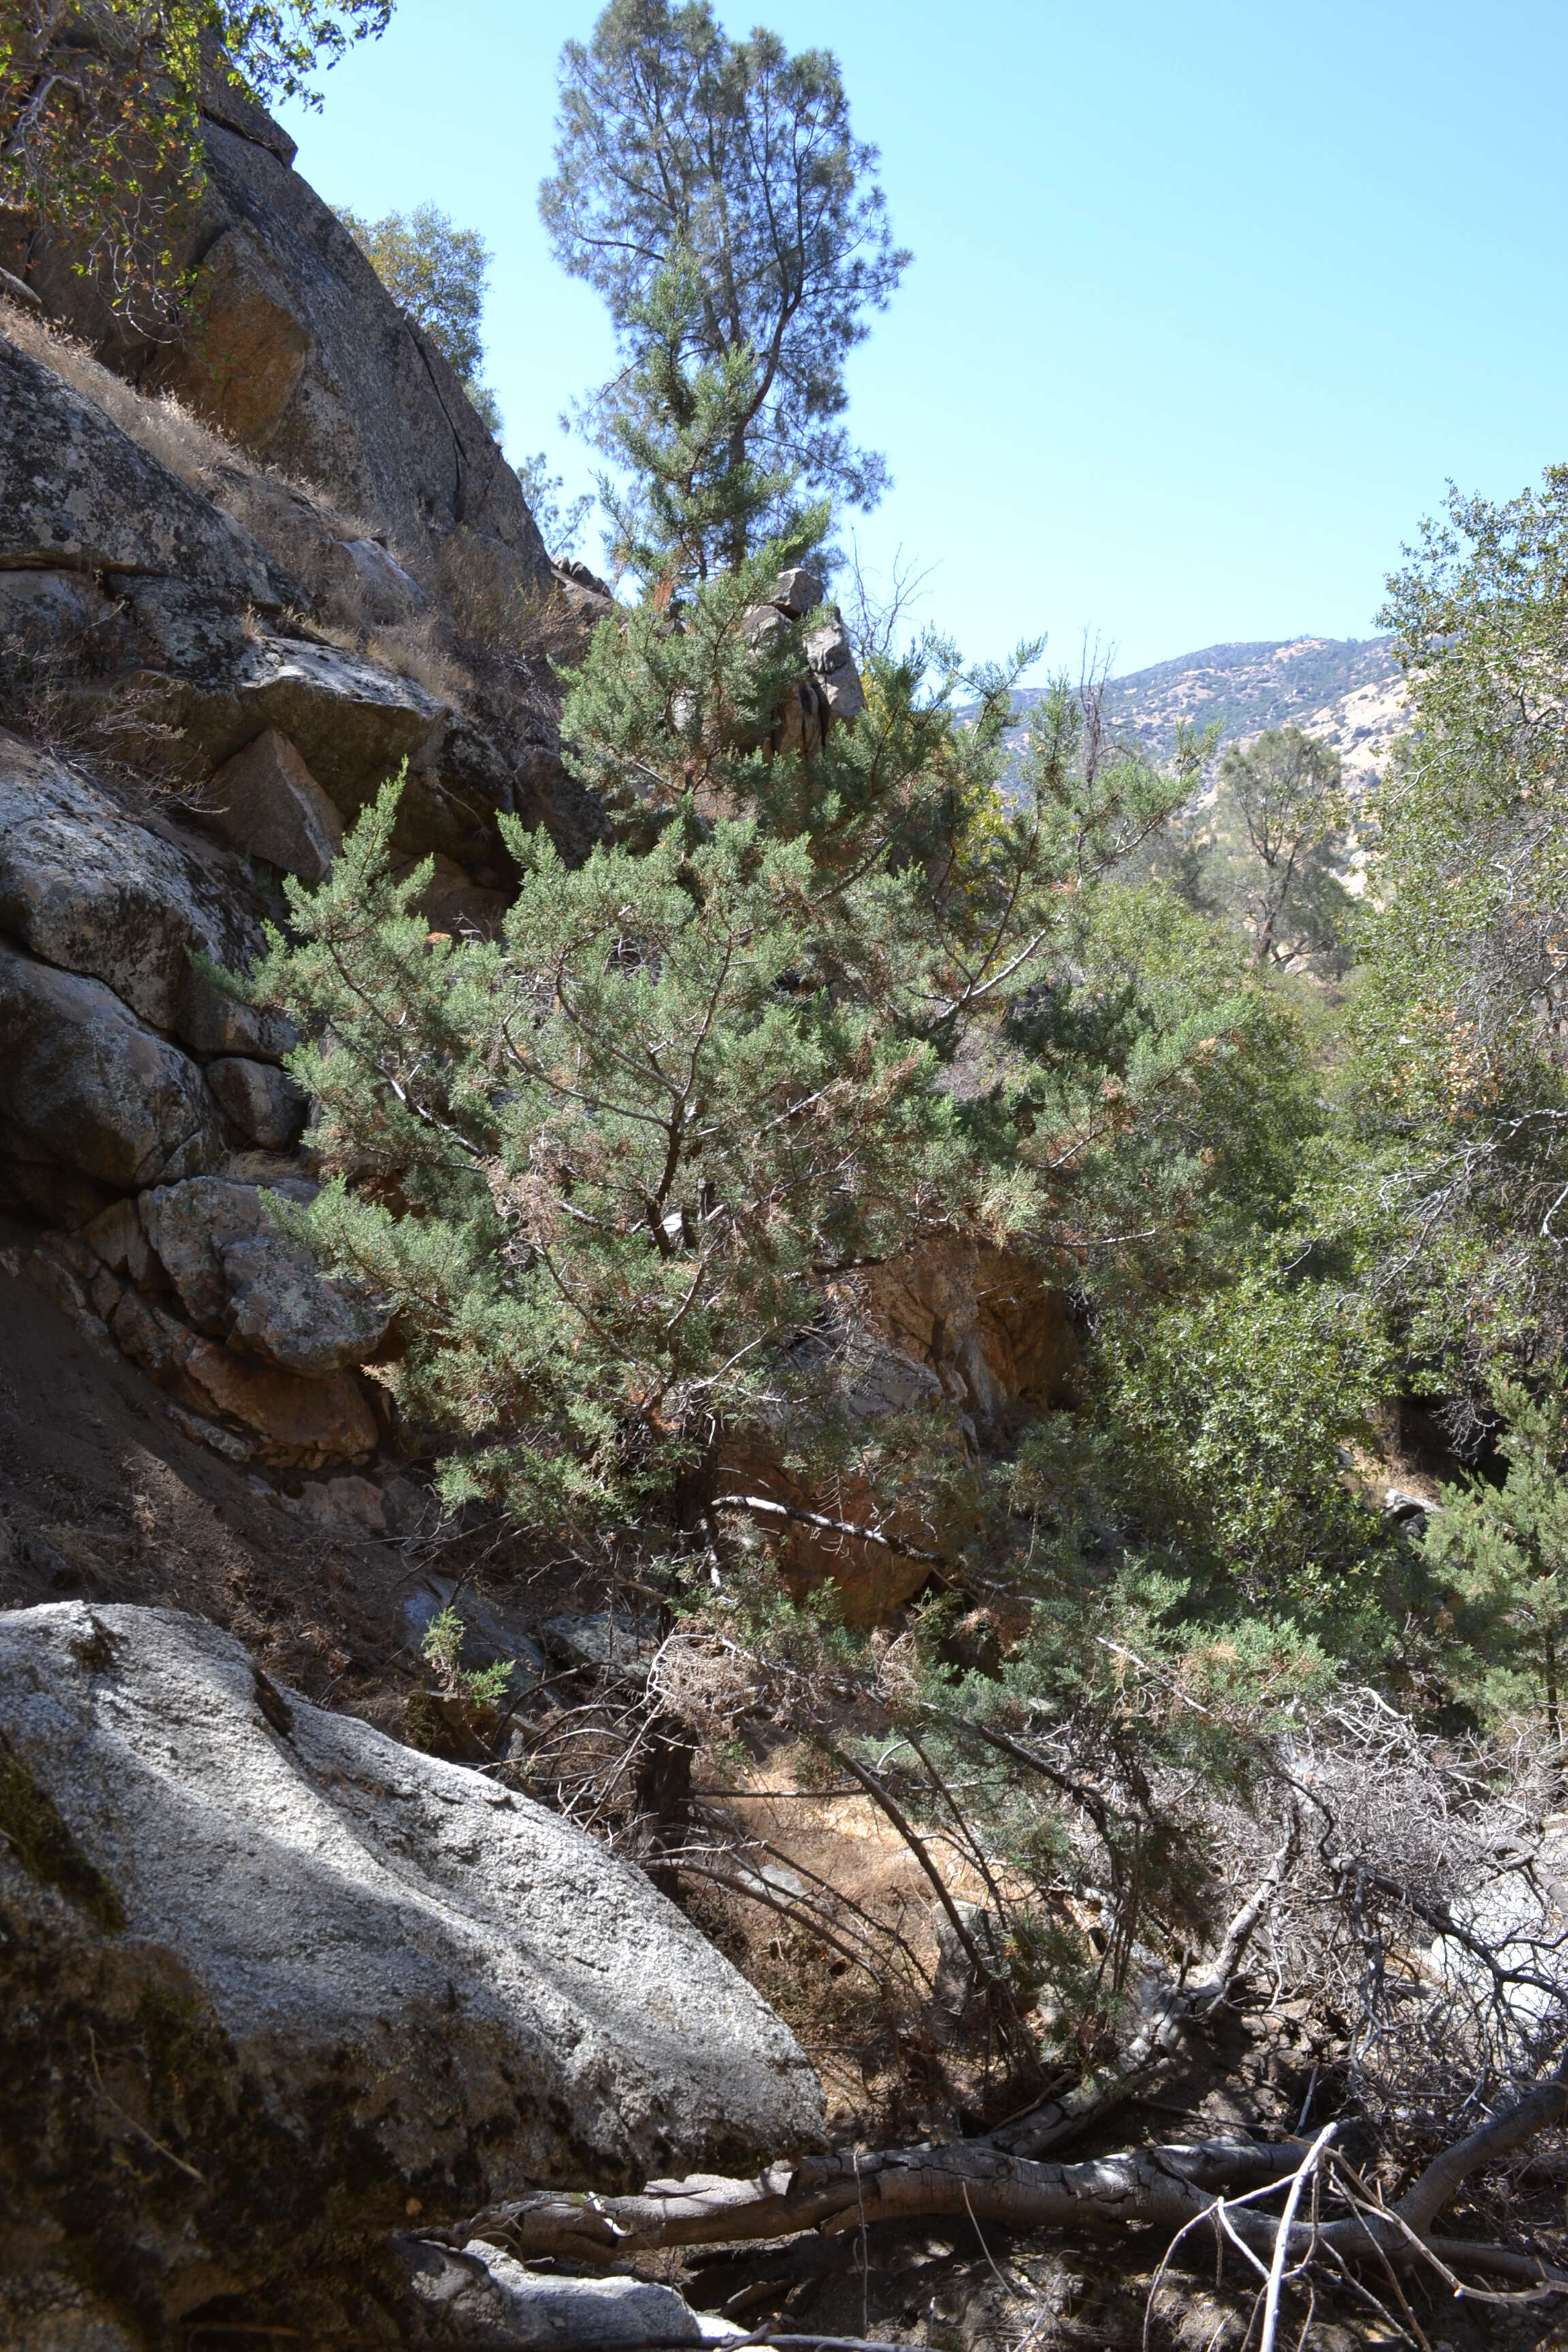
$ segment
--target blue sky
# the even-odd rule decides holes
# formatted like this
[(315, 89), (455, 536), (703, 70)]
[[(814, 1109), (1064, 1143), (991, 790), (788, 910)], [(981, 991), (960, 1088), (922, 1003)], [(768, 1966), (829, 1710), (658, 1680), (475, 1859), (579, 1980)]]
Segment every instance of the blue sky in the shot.
[[(885, 572), (898, 549), (930, 575), (923, 611), (978, 656), (1046, 629), (1052, 657), (1075, 665), (1084, 631), (1114, 646), (1122, 671), (1225, 639), (1371, 634), (1385, 572), (1447, 481), (1504, 497), (1568, 452), (1568, 144), (1562, 133), (1568, 11), (1545, 0), (1275, 7), (1173, 0), (776, 0), (718, 3), (721, 21), (742, 33), (760, 16), (796, 48), (825, 44), (839, 55), (858, 133), (879, 142), (893, 229), (917, 257), (891, 307), (851, 363), (852, 429), (889, 456), (896, 486), (879, 510), (855, 525), (869, 568)], [(496, 254), (486, 326), (489, 369), (514, 456), (547, 446), (572, 488), (590, 486), (595, 459), (559, 433), (560, 411), (610, 369), (611, 345), (598, 299), (556, 269), (537, 221), (536, 186), (549, 165), (560, 44), (588, 32), (597, 10), (570, 0), (401, 0), (390, 32), (327, 76), (321, 116), (286, 110), (303, 171), (328, 199), (374, 214), (429, 200), (482, 233)]]

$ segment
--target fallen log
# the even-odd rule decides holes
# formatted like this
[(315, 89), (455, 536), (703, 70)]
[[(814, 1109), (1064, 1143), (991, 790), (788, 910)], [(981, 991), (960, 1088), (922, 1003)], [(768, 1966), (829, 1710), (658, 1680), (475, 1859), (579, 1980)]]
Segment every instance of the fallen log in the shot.
[(1435, 2236), (1430, 2226), (1468, 2176), (1568, 2116), (1567, 2064), (1555, 2076), (1435, 2159), (1397, 2204), (1384, 2210), (1346, 2191), (1350, 2211), (1304, 2223), (1276, 2221), (1255, 2200), (1297, 2178), (1313, 2149), (1299, 2139), (1268, 2144), (1219, 2141), (1135, 2150), (1071, 2164), (1025, 2158), (985, 2140), (815, 2158), (743, 2180), (707, 2175), (652, 2183), (640, 2194), (615, 2197), (544, 2190), (489, 2208), (468, 2224), (468, 2234), (502, 2244), (524, 2261), (548, 2256), (591, 2263), (676, 2247), (782, 2239), (813, 2230), (830, 2234), (879, 2222), (965, 2217), (1015, 2230), (1049, 2228), (1100, 2232), (1142, 2224), (1174, 2235), (1205, 2225), (1273, 2258), (1306, 2261), (1321, 2249), (1352, 2259), (1373, 2256), (1398, 2270), (1465, 2265), (1539, 2293), (1568, 2291), (1568, 2277), (1521, 2250)]
[(542, 2191), (486, 2210), (468, 2225), (471, 2235), (502, 2242), (523, 2260), (549, 2255), (591, 2261), (679, 2246), (781, 2238), (809, 2230), (833, 2231), (886, 2221), (971, 2215), (1015, 2228), (1073, 2226), (1091, 2217), (1114, 2223), (1139, 2221), (1175, 2229), (1205, 2215), (1220, 2190), (1253, 2189), (1290, 2175), (1304, 2154), (1301, 2145), (1225, 2142), (1153, 2148), (1069, 2165), (1018, 2158), (987, 2142), (816, 2158), (742, 2181), (704, 2175), (651, 2185), (642, 2194), (612, 2198)]
[(1225, 2000), (1255, 1930), (1271, 1905), (1296, 1853), (1300, 1832), (1299, 1818), (1293, 1808), (1287, 1834), (1267, 1873), (1229, 1923), (1213, 1962), (1178, 1983), (1168, 1979), (1158, 1985), (1134, 2036), (1110, 2061), (1089, 2073), (1068, 2091), (1026, 2112), (990, 2136), (997, 2146), (1018, 2157), (1037, 2158), (1100, 2120), (1110, 2108), (1144, 2095), (1179, 2069), (1189, 2029), (1211, 2017)]

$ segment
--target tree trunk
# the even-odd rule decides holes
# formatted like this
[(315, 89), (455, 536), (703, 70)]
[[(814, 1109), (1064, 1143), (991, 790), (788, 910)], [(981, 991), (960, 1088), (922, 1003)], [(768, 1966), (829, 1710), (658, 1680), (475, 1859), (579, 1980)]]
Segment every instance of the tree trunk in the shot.
[(1549, 1622), (1543, 1630), (1544, 1675), (1548, 1727), (1554, 1742), (1561, 1746), (1562, 1737), (1559, 1706), (1555, 1637), (1552, 1626)]

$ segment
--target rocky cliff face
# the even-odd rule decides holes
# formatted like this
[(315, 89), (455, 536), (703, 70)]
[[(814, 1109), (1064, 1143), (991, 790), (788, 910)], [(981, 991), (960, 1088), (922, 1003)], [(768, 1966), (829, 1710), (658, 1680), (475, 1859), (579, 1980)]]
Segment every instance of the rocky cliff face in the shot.
[(155, 341), (128, 329), (72, 252), (24, 215), (0, 214), (0, 265), (37, 295), (44, 311), (144, 392), (171, 391), (241, 447), (290, 479), (313, 486), (391, 543), (430, 586), (445, 554), (459, 567), (482, 564), (514, 594), (540, 593), (550, 586), (549, 562), (519, 485), (441, 354), (397, 307), (333, 213), (293, 170), (294, 142), (258, 107), (216, 72), (204, 89), (205, 191), (174, 259), (194, 277), (193, 296), (176, 341)]
[(603, 820), (562, 766), (551, 653), (576, 641), (604, 599), (554, 577), (518, 484), (441, 357), (398, 310), (346, 232), (291, 167), (292, 146), (268, 120), (218, 81), (208, 91), (206, 190), (184, 254), (196, 290), (178, 341), (153, 343), (125, 331), (68, 255), (16, 215), (0, 216), (0, 262), (17, 282), (0, 304), (0, 1202), (66, 1231), (40, 1270), (84, 1330), (142, 1363), (193, 1426), (230, 1454), (300, 1468), (363, 1461), (380, 1432), (360, 1365), (377, 1343), (374, 1311), (353, 1309), (266, 1229), (258, 1186), (308, 1192), (312, 1171), (296, 1154), (307, 1108), (279, 1066), (291, 1038), (216, 988), (202, 964), (240, 969), (256, 952), (285, 872), (320, 879), (358, 809), (405, 766), (398, 850), (436, 862), (426, 908), (440, 927), (493, 921), (511, 884), (496, 813), (546, 825), (568, 856), (584, 855)]

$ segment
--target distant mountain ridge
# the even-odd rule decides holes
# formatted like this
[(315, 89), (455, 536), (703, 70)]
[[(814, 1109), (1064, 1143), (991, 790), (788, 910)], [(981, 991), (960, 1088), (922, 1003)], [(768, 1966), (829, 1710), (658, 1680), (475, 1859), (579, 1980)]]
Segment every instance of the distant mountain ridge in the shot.
[[(1156, 759), (1167, 757), (1173, 748), (1178, 720), (1202, 728), (1219, 721), (1222, 748), (1248, 740), (1270, 726), (1291, 725), (1333, 742), (1342, 754), (1347, 784), (1360, 792), (1373, 784), (1404, 719), (1404, 689), (1390, 636), (1344, 641), (1307, 635), (1297, 639), (1215, 645), (1109, 681), (1104, 712), (1113, 733), (1134, 741)], [(1020, 716), (1042, 698), (1044, 688), (1024, 688), (1014, 697)], [(1009, 739), (1022, 747), (1024, 730), (1020, 726)]]

